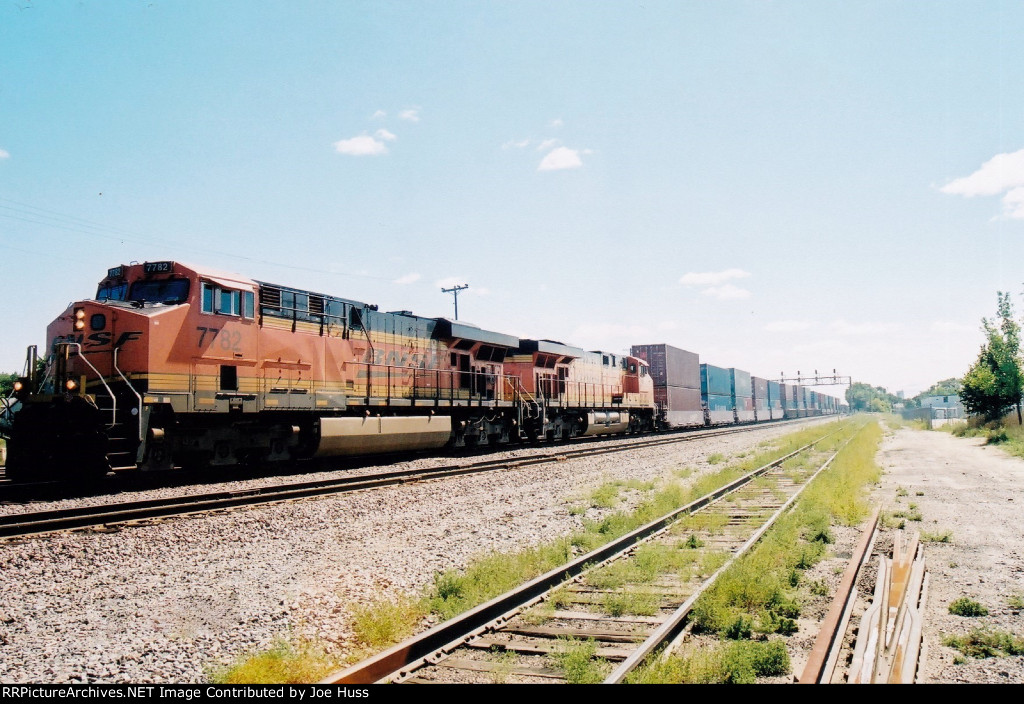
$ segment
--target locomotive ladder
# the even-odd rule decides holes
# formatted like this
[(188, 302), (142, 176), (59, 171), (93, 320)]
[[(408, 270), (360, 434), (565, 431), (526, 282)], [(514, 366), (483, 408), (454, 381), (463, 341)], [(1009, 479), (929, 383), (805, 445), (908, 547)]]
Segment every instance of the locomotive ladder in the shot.
[(529, 392), (524, 388), (519, 378), (514, 376), (506, 377), (506, 382), (510, 382), (517, 404), (519, 429), (523, 428), (524, 420), (537, 419), (543, 419), (543, 405)]

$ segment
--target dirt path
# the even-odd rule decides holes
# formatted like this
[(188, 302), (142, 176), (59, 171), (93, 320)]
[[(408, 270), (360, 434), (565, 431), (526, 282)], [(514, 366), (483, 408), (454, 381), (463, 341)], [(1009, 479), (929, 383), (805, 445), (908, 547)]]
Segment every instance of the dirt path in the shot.
[[(964, 658), (956, 651), (941, 644), (944, 635), (965, 634), (975, 627), (1007, 631), (1024, 638), (1024, 614), (1019, 599), (1024, 599), (1024, 460), (1010, 457), (996, 447), (984, 447), (981, 440), (956, 438), (944, 432), (901, 429), (886, 437), (877, 458), (885, 473), (874, 498), (887, 511), (921, 512), (921, 522), (907, 520), (907, 528), (938, 536), (950, 532), (950, 543), (932, 542), (925, 544), (925, 555), (931, 576), (924, 628), (924, 652), (920, 680), (925, 682), (1024, 683), (1024, 656), (982, 659)], [(948, 609), (950, 602), (965, 596), (977, 601), (989, 609), (987, 617), (969, 618), (952, 615)], [(1008, 602), (1017, 596), (1016, 608)]]

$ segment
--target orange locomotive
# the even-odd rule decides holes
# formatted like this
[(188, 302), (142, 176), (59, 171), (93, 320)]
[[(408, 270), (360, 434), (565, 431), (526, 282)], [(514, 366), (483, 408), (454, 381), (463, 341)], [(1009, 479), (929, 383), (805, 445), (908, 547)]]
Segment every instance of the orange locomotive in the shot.
[(4, 430), (9, 439), (7, 473), (11, 478), (96, 475), (113, 468), (221, 465), (501, 443), (654, 429), (653, 384), (645, 362), (635, 357), (589, 352), (550, 341), (525, 340), (443, 318), (423, 318), (406, 311), (383, 313), (373, 305), (171, 262), (148, 262), (110, 268), (93, 299), (74, 303), (47, 328), (47, 365), (38, 371), (33, 347)]

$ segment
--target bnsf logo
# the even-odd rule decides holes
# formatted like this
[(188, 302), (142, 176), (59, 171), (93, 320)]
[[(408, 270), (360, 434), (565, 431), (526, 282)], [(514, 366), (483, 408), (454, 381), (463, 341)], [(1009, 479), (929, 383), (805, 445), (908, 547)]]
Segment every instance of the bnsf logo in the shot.
[[(89, 348), (98, 347), (102, 347), (110, 345), (112, 341), (112, 333), (107, 331), (93, 333), (87, 336), (83, 334), (76, 335), (72, 334), (56, 337), (53, 342), (54, 346), (61, 343), (77, 343)], [(134, 340), (141, 339), (143, 334), (142, 331), (127, 331), (120, 334), (113, 346), (119, 348), (128, 342)]]

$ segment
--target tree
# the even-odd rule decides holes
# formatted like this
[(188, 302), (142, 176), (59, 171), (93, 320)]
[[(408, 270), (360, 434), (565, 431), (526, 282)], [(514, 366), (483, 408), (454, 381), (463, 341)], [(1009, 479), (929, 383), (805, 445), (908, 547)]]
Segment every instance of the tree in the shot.
[(981, 348), (977, 359), (962, 380), (961, 400), (967, 412), (983, 415), (988, 422), (1002, 417), (1013, 405), (1017, 408), (1018, 423), (1022, 425), (1021, 398), (1024, 383), (1020, 355), (1020, 327), (1013, 317), (1013, 308), (1009, 293), (998, 292), (997, 321), (982, 318), (986, 341)]
[(0, 397), (7, 398), (13, 391), (13, 383), (19, 378), (19, 374), (9, 373), (0, 373)]
[(895, 395), (891, 394), (883, 387), (874, 387), (868, 384), (860, 382), (854, 382), (845, 392), (846, 399), (852, 411), (863, 411), (886, 412), (890, 411), (893, 404), (901, 401)]

